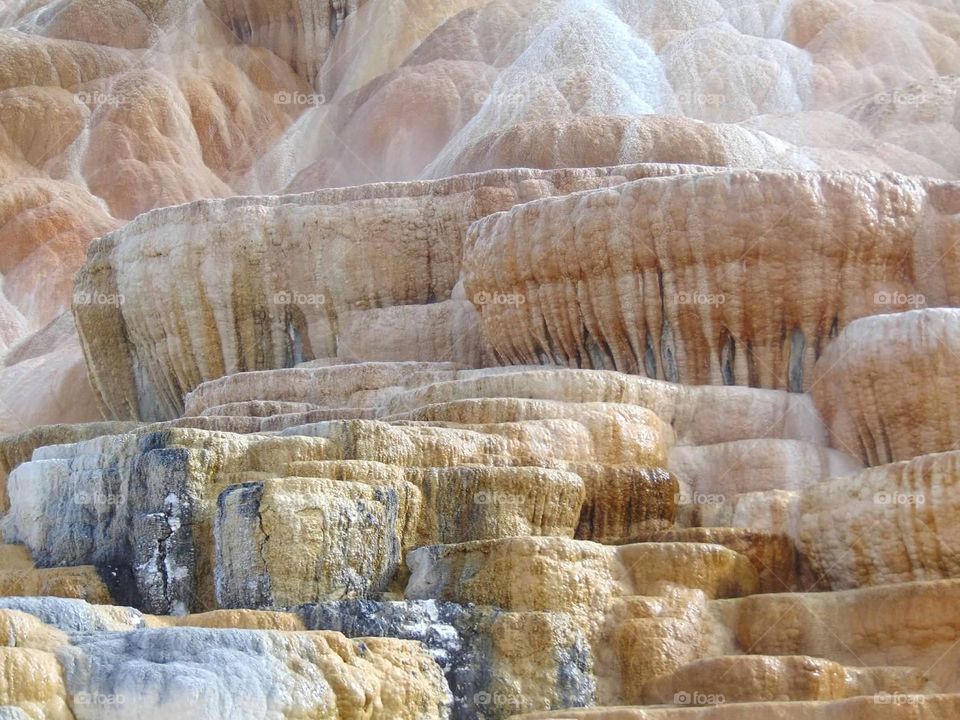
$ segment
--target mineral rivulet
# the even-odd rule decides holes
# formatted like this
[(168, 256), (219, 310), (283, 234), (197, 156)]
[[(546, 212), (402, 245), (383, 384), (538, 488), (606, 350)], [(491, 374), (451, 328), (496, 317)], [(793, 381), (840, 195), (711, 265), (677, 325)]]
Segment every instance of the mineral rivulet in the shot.
[(128, 0), (0, 0), (0, 720), (395, 720), (954, 720), (960, 716), (960, 255), (960, 12), (954, 0), (720, 0), (208, 0), (198, 3)]

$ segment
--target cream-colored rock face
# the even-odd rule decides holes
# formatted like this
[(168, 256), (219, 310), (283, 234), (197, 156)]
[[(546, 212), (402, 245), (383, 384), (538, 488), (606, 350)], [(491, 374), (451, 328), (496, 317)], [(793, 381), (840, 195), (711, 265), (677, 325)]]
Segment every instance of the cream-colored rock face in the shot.
[[(956, 187), (909, 178), (866, 175), (743, 171), (646, 180), (567, 197), (531, 202), (472, 225), (464, 272), (467, 296), (505, 298), (480, 308), (484, 331), (497, 358), (505, 364), (547, 363), (617, 370), (689, 384), (734, 384), (801, 391), (812, 386), (814, 364), (838, 330), (860, 317), (906, 308), (908, 297), (922, 296), (933, 306), (957, 303), (954, 252)], [(914, 278), (901, 279), (901, 262), (917, 268)]]
[(689, 484), (692, 495), (689, 502), (697, 502), (696, 494), (727, 497), (738, 494), (771, 490), (796, 490), (862, 469), (863, 465), (856, 457), (812, 443), (790, 440), (755, 439), (696, 446), (692, 445), (678, 446), (671, 449), (668, 464), (671, 470)]
[[(499, 168), (582, 168), (644, 162), (770, 169), (893, 172), (951, 180), (959, 173), (956, 76), (960, 73), (955, 7), (917, 3), (799, 1), (786, 5), (728, 2), (681, 9), (673, 2), (595, 4), (553, 0), (402, 0), (374, 3), (357, 0), (175, 3), (116, 0), (10, 0), (0, 10), (0, 177), (4, 182), (0, 206), (0, 352), (37, 333), (71, 304), (73, 278), (89, 242), (148, 210), (204, 199), (432, 178)], [(339, 307), (333, 322), (337, 355), (354, 359), (466, 359), (485, 364), (490, 356), (473, 308), (456, 295), (425, 310), (381, 292), (375, 302)], [(161, 331), (128, 337), (150, 355), (170, 336), (202, 356), (196, 364), (164, 357), (143, 372), (175, 409), (195, 378), (284, 364), (289, 322), (270, 316), (276, 328), (255, 342), (241, 332), (240, 347), (262, 343), (261, 351), (233, 352), (194, 328), (184, 344), (182, 316), (166, 307)], [(40, 377), (50, 396), (29, 409), (17, 406), (18, 392), (0, 399), (13, 410), (0, 428), (10, 431), (56, 421), (101, 419), (79, 372), (66, 372), (65, 353), (39, 367), (23, 366), (2, 379), (19, 386), (28, 375)], [(182, 305), (205, 307), (202, 326), (225, 322), (222, 298), (207, 304), (184, 299)], [(126, 367), (94, 382), (98, 395), (115, 385), (127, 394), (131, 381)], [(363, 247), (360, 267), (384, 258), (384, 227), (377, 247)], [(169, 361), (184, 369), (172, 385), (161, 368)], [(307, 288), (273, 288), (274, 292), (322, 294), (315, 281)], [(127, 404), (109, 405), (107, 415), (129, 416)], [(295, 226), (269, 230), (272, 237), (300, 234)], [(116, 296), (91, 294), (94, 303), (118, 303)], [(236, 316), (257, 316), (260, 309), (243, 306)], [(239, 284), (235, 297), (257, 291)], [(319, 319), (304, 312), (315, 333)]]
[[(489, 368), (482, 370), (459, 370), (448, 364), (424, 363), (358, 363), (315, 366), (307, 362), (293, 369), (244, 373), (204, 383), (185, 397), (186, 414), (228, 419), (238, 415), (259, 418), (267, 411), (279, 411), (272, 429), (278, 430), (340, 417), (375, 417), (392, 421), (415, 420), (481, 424), (538, 419), (561, 419), (593, 413), (612, 415), (632, 422), (647, 417), (661, 437), (665, 454), (674, 443), (680, 446), (721, 445), (739, 440), (783, 439), (819, 446), (828, 444), (828, 432), (808, 395), (737, 387), (690, 387), (613, 372), (524, 367)], [(771, 445), (786, 458), (794, 450), (802, 456), (821, 452), (802, 445)], [(812, 457), (807, 462), (844, 464), (840, 453), (826, 453), (823, 460)], [(750, 446), (731, 446), (731, 453)]]
[(791, 0), (787, 2), (648, 0), (0, 0), (0, 566), (0, 720), (281, 719), (507, 720), (512, 717), (692, 720), (953, 720), (960, 715), (960, 590), (954, 364), (960, 222), (960, 9), (953, 0)]
[(789, 656), (782, 657), (730, 656), (692, 663), (667, 676), (647, 684), (643, 693), (652, 705), (673, 703), (678, 694), (686, 692), (683, 688), (697, 688), (703, 699), (691, 694), (694, 705), (710, 705), (709, 698), (723, 697), (725, 702), (749, 702), (757, 698), (778, 697), (784, 700), (830, 700), (860, 694), (863, 689), (858, 682), (860, 678), (853, 674), (848, 678), (846, 669), (839, 664), (807, 657)]
[[(453, 360), (466, 364), (543, 364), (610, 369), (688, 384), (735, 384), (798, 391), (812, 387), (815, 363), (837, 332), (860, 317), (909, 308), (910, 298), (923, 297), (931, 306), (953, 303), (952, 251), (952, 186), (915, 178), (845, 174), (757, 172), (675, 174), (669, 168), (645, 166), (606, 174), (616, 187), (552, 198), (600, 181), (599, 173), (495, 173), (420, 184), (375, 186), (299, 196), (281, 204), (258, 199), (192, 206), (151, 214), (99, 242), (79, 278), (83, 296), (124, 299), (113, 304), (77, 304), (76, 313), (94, 384), (109, 416), (167, 420), (183, 410), (183, 395), (206, 381), (245, 370), (289, 367), (315, 358)], [(210, 283), (205, 268), (221, 265), (224, 242), (232, 247), (229, 270)], [(181, 295), (150, 285), (170, 271), (179, 275)], [(537, 180), (544, 188), (535, 200), (522, 204), (525, 182)], [(917, 266), (916, 279), (903, 280), (895, 269), (904, 260)], [(797, 243), (794, 238), (817, 236), (826, 243)], [(823, 278), (823, 285), (803, 280), (808, 274)], [(277, 235), (291, 240), (274, 249)], [(253, 286), (235, 279), (258, 277)]]
[[(75, 718), (122, 718), (134, 708), (140, 716), (161, 719), (183, 707), (193, 707), (200, 717), (238, 715), (250, 718), (266, 712), (282, 717), (340, 718), (344, 716), (417, 720), (449, 718), (451, 699), (439, 667), (418, 643), (379, 638), (351, 640), (336, 632), (307, 632), (302, 627), (274, 628), (270, 625), (297, 625), (296, 617), (277, 613), (273, 623), (247, 614), (195, 618), (169, 625), (141, 615), (140, 621), (154, 628), (96, 628), (72, 637), (55, 627), (60, 617), (46, 624), (27, 612), (0, 610), (0, 622), (16, 631), (16, 643), (0, 648), (0, 701), (26, 714), (6, 717), (63, 720)], [(79, 606), (76, 610), (102, 614), (97, 606)], [(34, 605), (31, 610), (41, 615), (44, 608)], [(146, 689), (147, 702), (139, 701)]]
[[(767, 655), (808, 655), (868, 668), (908, 666), (918, 669), (935, 688), (943, 692), (955, 692), (958, 679), (956, 664), (948, 661), (955, 656), (956, 624), (952, 616), (951, 604), (957, 592), (956, 580), (911, 583), (837, 592), (767, 595), (715, 602), (710, 610), (720, 621), (720, 647), (750, 647), (752, 653)], [(890, 695), (898, 690), (895, 686), (885, 689)], [(947, 662), (937, 662), (942, 656)]]
[(608, 606), (614, 597), (634, 595), (658, 595), (661, 585), (674, 585), (701, 590), (710, 596), (737, 596), (751, 593), (756, 587), (756, 573), (745, 558), (726, 548), (705, 544), (669, 544), (649, 543), (612, 547), (580, 541), (569, 541), (556, 538), (517, 538), (506, 540), (420, 548), (407, 557), (412, 573), (406, 592), (410, 598), (440, 597), (451, 600), (501, 606), (508, 609), (566, 611), (586, 615)]
[(959, 538), (952, 519), (956, 513), (959, 452), (923, 455), (913, 460), (870, 468), (860, 473), (809, 488), (801, 494), (798, 509), (798, 541), (815, 574), (825, 587), (846, 588), (957, 576)]
[[(62, 596), (94, 598), (77, 584), (90, 563), (125, 577), (130, 572), (133, 584), (107, 583), (114, 599), (165, 612), (230, 608), (184, 619), (148, 618), (136, 622), (160, 630), (198, 627), (300, 632), (304, 627), (347, 628), (407, 636), (421, 626), (431, 643), (452, 633), (477, 632), (482, 653), (446, 666), (446, 682), (466, 718), (494, 703), (498, 716), (567, 705), (710, 704), (725, 691), (723, 710), (788, 698), (811, 713), (840, 712), (839, 700), (868, 697), (922, 698), (936, 708), (934, 692), (960, 687), (950, 670), (927, 673), (937, 654), (950, 653), (952, 615), (929, 616), (928, 624), (899, 643), (881, 639), (830, 640), (858, 612), (895, 618), (953, 587), (924, 581), (950, 577), (952, 452), (864, 470), (860, 459), (830, 448), (809, 395), (737, 387), (687, 387), (608, 371), (513, 368), (463, 371), (447, 364), (331, 364), (323, 360), (295, 369), (255, 373), (203, 384), (187, 399), (192, 411), (206, 414), (160, 425), (105, 425), (45, 429), (10, 439), (5, 450), (11, 507), (3, 526), (10, 540), (25, 543), (43, 564), (67, 568), (28, 570), (11, 553), (10, 587), (16, 577), (39, 582), (43, 573), (60, 579)], [(276, 418), (275, 434), (237, 434), (222, 429), (251, 421), (250, 428)], [(491, 669), (481, 684), (462, 685), (462, 665), (478, 663)], [(298, 425), (297, 420), (328, 412), (330, 418), (359, 411), (381, 420), (331, 419)], [(789, 617), (788, 630), (767, 642), (762, 631)], [(373, 627), (343, 617), (352, 602)], [(480, 612), (450, 625), (447, 613)], [(19, 581), (23, 594), (51, 591)], [(270, 609), (300, 606), (295, 616)], [(930, 507), (903, 498), (932, 498)]]
[[(387, 590), (396, 570), (401, 541), (396, 497), (375, 487), (346, 481), (289, 478), (265, 483), (255, 491), (245, 485), (223, 494), (219, 499), (215, 539), (217, 547), (218, 602), (225, 607), (291, 606), (303, 601), (360, 597)], [(347, 543), (346, 551), (339, 551)]]
[[(637, 166), (623, 168), (549, 172), (503, 171), (430, 182), (386, 184), (322, 191), (290, 197), (252, 198), (200, 203), (150, 213), (96, 242), (78, 279), (78, 297), (105, 300), (75, 304), (75, 313), (93, 381), (110, 416), (119, 418), (170, 419), (183, 412), (183, 396), (203, 382), (243, 371), (285, 368), (317, 358), (454, 361), (470, 366), (489, 365), (474, 307), (458, 286), (468, 225), (477, 219), (535, 197), (565, 193), (642, 177), (685, 172), (677, 167)], [(162, 283), (169, 272), (178, 275), (178, 293), (169, 293)]]
[(90, 423), (81, 425), (51, 425), (39, 427), (19, 434), (4, 436), (0, 441), (0, 511), (5, 513), (9, 508), (9, 499), (6, 493), (6, 482), (8, 474), (19, 465), (30, 460), (34, 451), (43, 446), (72, 443), (96, 437), (135, 429), (134, 423)]
[[(952, 308), (935, 308), (864, 318), (851, 324), (824, 356), (817, 369), (818, 382), (813, 395), (818, 409), (830, 427), (833, 446), (860, 457), (868, 464), (877, 465), (911, 459), (918, 456), (957, 449), (960, 436), (956, 427), (957, 415), (952, 399), (956, 392), (960, 312)], [(915, 305), (924, 306), (928, 303), (926, 296), (918, 296), (912, 299)]]
[(923, 702), (922, 711), (917, 708), (920, 703), (915, 694), (890, 694), (890, 698), (901, 698), (901, 702), (878, 702), (873, 696), (826, 702), (771, 702), (723, 705), (692, 709), (687, 707), (651, 709), (639, 708), (612, 708), (577, 710), (543, 713), (533, 713), (515, 716), (516, 720), (762, 720), (773, 717), (789, 720), (903, 720), (921, 717), (920, 712), (932, 717), (950, 717), (960, 709), (960, 705), (954, 696), (932, 696)]
[(0, 666), (2, 666), (2, 685), (0, 685), (0, 700), (3, 704), (20, 708), (27, 718), (53, 718), (57, 720), (66, 720), (73, 717), (66, 696), (62, 667), (53, 653), (30, 648), (2, 647), (0, 651)]
[[(224, 606), (286, 605), (325, 598), (362, 597), (388, 589), (397, 576), (403, 552), (419, 545), (527, 535), (550, 535), (615, 540), (673, 521), (678, 484), (661, 466), (672, 434), (653, 413), (624, 406), (619, 424), (593, 406), (540, 407), (540, 419), (470, 425), (420, 422), (330, 421), (275, 437), (177, 429), (99, 437), (79, 444), (42, 447), (9, 475), (7, 486), (12, 505), (5, 525), (10, 537), (29, 546), (46, 563), (78, 565), (104, 561), (135, 546), (130, 562), (142, 593), (159, 592), (156, 608), (178, 603), (201, 608), (210, 606), (204, 594), (216, 581)], [(160, 524), (147, 530), (141, 517), (158, 518)], [(96, 469), (105, 462), (117, 469), (105, 474)], [(168, 594), (182, 580), (185, 590)], [(281, 480), (270, 480), (282, 466)]]

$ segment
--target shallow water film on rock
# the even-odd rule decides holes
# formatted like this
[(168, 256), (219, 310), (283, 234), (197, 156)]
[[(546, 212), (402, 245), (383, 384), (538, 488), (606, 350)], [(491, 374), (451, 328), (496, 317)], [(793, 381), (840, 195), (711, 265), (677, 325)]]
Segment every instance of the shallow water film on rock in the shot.
[(0, 0), (0, 720), (957, 720), (960, 716), (960, 0)]

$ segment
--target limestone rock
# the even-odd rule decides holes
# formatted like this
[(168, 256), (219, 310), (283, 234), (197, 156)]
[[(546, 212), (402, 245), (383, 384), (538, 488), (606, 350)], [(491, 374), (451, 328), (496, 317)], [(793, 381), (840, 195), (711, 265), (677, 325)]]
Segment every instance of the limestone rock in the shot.
[(723, 496), (771, 490), (800, 490), (810, 485), (861, 470), (863, 466), (857, 457), (812, 443), (789, 440), (753, 439), (697, 446), (678, 446), (671, 449), (668, 468), (689, 485), (692, 493), (707, 496)]
[(226, 27), (244, 28), (244, 34), (250, 45), (268, 48), (288, 63), (310, 84), (314, 81), (339, 30), (366, 0), (329, 0), (317, 5), (297, 1), (260, 4), (219, 0), (206, 5)]
[[(368, 713), (371, 718), (448, 718), (450, 697), (439, 668), (423, 651), (410, 643), (372, 638), (360, 643), (333, 633), (287, 633), (268, 631), (167, 628), (73, 637), (73, 643), (59, 652), (67, 687), (80, 718), (122, 717), (128, 697), (148, 717), (165, 717), (186, 704), (195, 709), (199, 717), (289, 715), (308, 713), (316, 717), (334, 718), (346, 713)], [(78, 696), (90, 702), (77, 702)]]
[(773, 138), (735, 125), (713, 125), (682, 117), (658, 116), (625, 117), (613, 115), (520, 123), (480, 137), (469, 144), (459, 146), (457, 155), (443, 156), (427, 171), (438, 177), (470, 170), (485, 170), (526, 165), (539, 168), (608, 166), (629, 162), (676, 163), (690, 165), (765, 168), (775, 169), (789, 166), (789, 147)]
[(6, 364), (0, 365), (0, 433), (20, 433), (36, 426), (65, 423), (83, 423), (101, 421), (103, 417), (99, 410), (97, 397), (88, 379), (78, 339), (69, 315), (62, 315), (69, 328), (65, 334), (53, 326), (65, 324), (57, 320), (16, 345), (5, 357)]
[(0, 570), (0, 595), (8, 597), (23, 596), (50, 596), (82, 599), (92, 603), (110, 603), (112, 599), (110, 594), (92, 566), (80, 566), (44, 569), (27, 568), (11, 569), (4, 567)]
[[(568, 418), (471, 425), (332, 421), (281, 436), (239, 435), (187, 429), (136, 432), (40, 449), (7, 478), (12, 507), (4, 525), (9, 539), (26, 544), (43, 566), (95, 564), (131, 594), (117, 598), (151, 609), (212, 608), (214, 569), (222, 575), (222, 603), (263, 605), (307, 602), (345, 591), (347, 597), (386, 590), (399, 568), (401, 553), (422, 544), (534, 534), (623, 538), (652, 523), (673, 519), (675, 481), (655, 464), (665, 456), (660, 421), (648, 413), (633, 412), (634, 422), (614, 425), (606, 415), (586, 409)], [(293, 565), (286, 554), (300, 542), (312, 548)], [(284, 480), (300, 472), (319, 479)], [(265, 496), (273, 510), (264, 514), (260, 503)], [(350, 516), (349, 528), (331, 529)], [(266, 589), (276, 572), (275, 593)], [(321, 564), (310, 570), (313, 557)]]
[(220, 607), (283, 607), (310, 601), (364, 597), (387, 590), (400, 562), (401, 548), (397, 495), (389, 488), (342, 481), (290, 478), (234, 486), (220, 495), (214, 536), (217, 550), (217, 599)]
[(66, 566), (51, 568), (36, 568), (32, 557), (24, 546), (16, 545), (0, 545), (0, 596), (8, 598), (42, 596), (79, 599), (92, 603), (111, 603), (113, 600), (105, 584), (98, 575), (97, 570), (90, 565), (78, 566)]
[(61, 719), (66, 720), (72, 716), (64, 686), (63, 669), (54, 654), (32, 648), (2, 647), (0, 651), (0, 665), (2, 669), (0, 685), (0, 703), (6, 706), (15, 706), (24, 713), (20, 716)]
[(830, 702), (781, 702), (720, 705), (697, 709), (681, 708), (670, 709), (630, 707), (556, 711), (515, 716), (517, 720), (761, 720), (772, 717), (785, 720), (912, 720), (925, 714), (931, 717), (949, 717), (960, 708), (960, 699), (955, 695), (940, 695), (922, 696), (914, 694), (901, 694), (879, 702), (875, 697), (862, 697)]
[(44, 446), (73, 443), (108, 434), (124, 432), (135, 427), (134, 423), (89, 423), (91, 424), (42, 426), (14, 435), (10, 435), (0, 438), (0, 512), (6, 512), (9, 508), (9, 501), (6, 491), (6, 479), (10, 472), (22, 463), (30, 460), (34, 450)]
[(582, 631), (563, 614), (530, 612), (510, 613), (427, 600), (419, 601), (375, 603), (368, 601), (348, 601), (305, 606), (299, 609), (309, 627), (336, 630), (350, 637), (388, 636), (421, 641), (443, 669), (454, 697), (454, 715), (460, 717), (506, 717), (516, 712), (538, 708), (584, 706), (595, 700), (595, 681), (588, 658), (587, 641)]
[[(863, 318), (851, 324), (824, 355), (816, 370), (817, 383), (813, 393), (819, 411), (830, 428), (833, 446), (860, 457), (868, 465), (880, 465), (911, 459), (920, 455), (957, 449), (960, 432), (956, 425), (955, 412), (949, 400), (955, 393), (959, 311), (952, 308), (930, 308)], [(909, 299), (888, 293), (880, 298), (892, 302)], [(926, 305), (927, 298), (915, 297), (911, 302)], [(906, 385), (911, 392), (901, 392)]]
[[(237, 628), (253, 624), (241, 616), (221, 624), (198, 621), (183, 626), (147, 627), (157, 619), (143, 617), (129, 609), (99, 607), (81, 602), (40, 598), (3, 600), (4, 607), (19, 606), (22, 610), (0, 609), (0, 620), (10, 633), (10, 644), (0, 649), (3, 666), (2, 700), (26, 711), (29, 718), (122, 717), (134, 708), (150, 717), (165, 717), (176, 707), (195, 706), (204, 718), (237, 712), (248, 718), (273, 713), (287, 718), (306, 711), (317, 717), (336, 718), (343, 712), (362, 713), (371, 718), (449, 718), (451, 697), (440, 668), (419, 643), (378, 637), (350, 640), (335, 632), (305, 632), (302, 625), (294, 631)], [(144, 682), (155, 689), (144, 694)], [(285, 692), (270, 692), (280, 686)]]
[[(888, 585), (847, 591), (757, 595), (745, 598), (713, 601), (709, 612), (717, 618), (722, 629), (717, 639), (719, 654), (726, 655), (748, 651), (752, 654), (781, 656), (800, 655), (823, 658), (845, 665), (877, 667), (910, 666), (925, 676), (935, 688), (952, 693), (957, 686), (957, 668), (951, 661), (958, 650), (952, 646), (957, 636), (951, 603), (958, 590), (956, 579)], [(875, 692), (907, 692), (893, 683), (887, 688), (881, 682)], [(946, 663), (936, 662), (942, 657)]]
[(613, 598), (626, 595), (657, 595), (665, 584), (699, 589), (711, 596), (723, 597), (750, 594), (756, 589), (757, 575), (745, 557), (723, 547), (691, 543), (654, 544), (648, 543), (611, 547), (583, 541), (574, 541), (557, 538), (511, 538), (511, 539), (420, 548), (409, 554), (407, 560), (412, 572), (406, 591), (407, 596), (414, 599), (430, 598), (491, 605), (513, 610), (538, 610), (586, 613), (591, 609), (604, 609)]
[(840, 588), (954, 577), (959, 574), (956, 527), (950, 519), (956, 512), (959, 452), (923, 455), (910, 461), (875, 467), (810, 488), (801, 495), (798, 510), (798, 545), (817, 578), (827, 587)]
[(607, 371), (590, 371), (552, 368), (511, 368), (491, 370), (467, 371), (450, 382), (441, 382), (395, 394), (386, 405), (388, 416), (429, 405), (473, 398), (530, 398), (577, 403), (601, 402), (639, 405), (651, 411), (674, 428), (677, 443), (683, 445), (704, 445), (742, 439), (779, 438), (803, 440), (822, 445), (827, 445), (827, 431), (808, 395), (734, 387), (690, 387)]
[[(702, 705), (778, 700), (782, 701), (829, 700), (864, 694), (871, 690), (869, 681), (864, 685), (856, 669), (848, 670), (837, 663), (813, 658), (798, 656), (771, 657), (757, 656), (729, 656), (713, 658), (692, 663), (646, 685), (644, 692), (651, 704)], [(909, 683), (900, 686), (899, 692), (923, 690), (921, 682), (911, 687)]]
[(553, 0), (0, 0), (0, 531), (0, 719), (375, 718), (506, 720), (511, 717), (709, 720), (952, 720), (960, 715), (960, 608), (953, 410), (960, 155), (960, 14), (954, 0), (637, 1)]
[(799, 573), (797, 551), (792, 538), (784, 534), (770, 534), (742, 528), (689, 527), (646, 532), (633, 538), (634, 541), (665, 542), (700, 542), (724, 546), (746, 557), (751, 563), (758, 574), (759, 592), (790, 592), (797, 589)]
[[(429, 341), (440, 353), (424, 360), (456, 360), (472, 366), (483, 362), (484, 347), (460, 342), (478, 321), (466, 297), (455, 293), (466, 245), (466, 228), (475, 220), (533, 197), (560, 194), (630, 179), (688, 171), (676, 166), (640, 166), (545, 172), (526, 170), (503, 171), (428, 182), (386, 183), (303, 194), (196, 203), (147, 214), (91, 245), (89, 259), (77, 279), (77, 290), (86, 297), (123, 299), (116, 302), (74, 304), (78, 326), (94, 384), (110, 416), (120, 419), (172, 419), (183, 410), (183, 395), (204, 381), (243, 371), (282, 368), (321, 357), (384, 359), (340, 336), (340, 324), (355, 328), (359, 318), (347, 319), (347, 312), (377, 312), (394, 306), (431, 306), (441, 301), (458, 300), (462, 309), (444, 316), (454, 325), (439, 325)], [(409, 344), (396, 335), (375, 340), (390, 351), (390, 359), (412, 359), (426, 339)], [(179, 332), (202, 333), (205, 341), (176, 344), (198, 355), (183, 359), (170, 357), (160, 337), (180, 337)], [(177, 273), (181, 295), (175, 297), (149, 285), (168, 273)], [(233, 285), (232, 278), (259, 277), (256, 286)], [(223, 267), (225, 243), (231, 244), (229, 272)], [(242, 319), (239, 335), (234, 332), (234, 318)], [(150, 370), (134, 374), (138, 362)], [(214, 267), (218, 282), (208, 282)], [(169, 227), (178, 226), (180, 234), (170, 234)], [(397, 346), (409, 348), (403, 358)]]
[[(924, 295), (933, 306), (955, 303), (951, 237), (954, 218), (953, 186), (903, 177), (842, 174), (739, 171), (638, 181), (586, 193), (531, 202), (473, 224), (463, 274), (468, 297), (504, 296), (514, 301), (480, 306), (484, 332), (498, 360), (505, 364), (554, 363), (566, 366), (616, 370), (690, 384), (736, 384), (801, 391), (812, 386), (814, 364), (836, 334), (855, 319), (880, 312), (884, 293)], [(897, 268), (902, 261), (920, 268), (915, 279), (902, 279)], [(807, 275), (825, 279), (823, 285), (798, 281)], [(762, 317), (750, 313), (763, 307)]]
[[(518, 367), (459, 370), (446, 364), (351, 363), (319, 367), (304, 365), (292, 369), (243, 373), (202, 384), (186, 397), (186, 414), (194, 415), (241, 403), (263, 401), (305, 403), (319, 406), (329, 413), (328, 419), (369, 415), (387, 420), (463, 421), (469, 424), (571, 417), (589, 410), (614, 411), (628, 419), (657, 416), (666, 451), (675, 442), (681, 445), (708, 445), (747, 439), (782, 439), (799, 440), (822, 446), (828, 445), (828, 432), (808, 395), (737, 387), (689, 387), (614, 372)], [(576, 405), (602, 403), (608, 406), (582, 409)], [(632, 405), (640, 408), (612, 407), (608, 405)]]

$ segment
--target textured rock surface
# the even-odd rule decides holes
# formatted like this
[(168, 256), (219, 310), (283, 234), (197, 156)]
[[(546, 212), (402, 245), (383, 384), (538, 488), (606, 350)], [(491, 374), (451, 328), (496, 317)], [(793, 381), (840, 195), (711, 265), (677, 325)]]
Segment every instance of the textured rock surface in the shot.
[[(448, 715), (449, 698), (438, 666), (415, 644), (386, 639), (368, 639), (361, 644), (333, 634), (191, 628), (139, 629), (124, 633), (76, 637), (59, 655), (65, 671), (67, 692), (74, 697), (87, 691), (92, 698), (148, 697), (153, 699), (142, 707), (147, 716), (164, 717), (186, 705), (197, 709), (200, 717), (292, 715), (299, 713), (332, 718), (351, 713), (386, 718), (441, 718)], [(121, 717), (126, 708), (104, 709), (95, 701), (81, 712), (81, 717)]]
[[(233, 606), (240, 595), (254, 604), (272, 604), (269, 589), (241, 591), (242, 582), (264, 582), (251, 568), (265, 564), (298, 586), (309, 557), (298, 558), (300, 569), (289, 570), (289, 551), (305, 541), (322, 557), (336, 546), (339, 571), (317, 569), (318, 588), (276, 598), (279, 605), (339, 596), (345, 587), (356, 587), (347, 596), (386, 589), (397, 570), (402, 550), (416, 545), (525, 534), (628, 537), (651, 522), (673, 520), (675, 481), (657, 465), (665, 460), (666, 439), (673, 436), (653, 414), (624, 406), (622, 424), (586, 405), (561, 412), (540, 412), (548, 419), (469, 425), (343, 421), (321, 423), (283, 437), (247, 436), (188, 429), (106, 436), (71, 445), (45, 446), (7, 479), (12, 506), (5, 524), (10, 537), (29, 546), (43, 564), (93, 564), (137, 581), (132, 600), (152, 609), (209, 606), (215, 545), (223, 563), (225, 603)], [(253, 482), (278, 470), (278, 463), (289, 467), (280, 477), (308, 474), (314, 478)], [(275, 559), (265, 547), (265, 536), (276, 536)], [(268, 515), (261, 509), (264, 493), (273, 498)], [(355, 506), (355, 526), (343, 513)], [(486, 469), (477, 463), (514, 466)], [(335, 531), (329, 525), (335, 521), (347, 523)], [(365, 571), (350, 574), (357, 561)], [(383, 577), (369, 585), (370, 573)]]
[(646, 543), (612, 548), (591, 543), (558, 539), (515, 538), (506, 540), (420, 548), (407, 557), (412, 573), (405, 593), (416, 600), (430, 597), (526, 610), (568, 610), (584, 613), (603, 607), (616, 595), (656, 595), (662, 583), (698, 589), (713, 597), (751, 595), (756, 589), (756, 575), (747, 559), (725, 548), (704, 544), (676, 544)]
[[(109, 415), (120, 418), (171, 419), (183, 411), (182, 396), (204, 381), (243, 371), (283, 368), (318, 358), (385, 360), (449, 360), (480, 366), (486, 356), (473, 305), (458, 286), (468, 227), (475, 220), (523, 201), (648, 176), (688, 171), (675, 166), (632, 166), (623, 168), (545, 172), (521, 170), (495, 172), (428, 182), (381, 184), (287, 196), (204, 202), (152, 212), (95, 242), (77, 280), (78, 295), (94, 298), (122, 298), (122, 302), (74, 304), (78, 325), (94, 383)], [(150, 285), (170, 274), (179, 276), (176, 295)], [(208, 282), (215, 267), (218, 283)]]
[(667, 720), (953, 720), (960, 715), (960, 583), (955, 420), (960, 192), (960, 13), (954, 0), (791, 0), (787, 2), (641, 0), (0, 0), (0, 565), (0, 720), (392, 718), (482, 720), (585, 718)]
[[(588, 193), (528, 203), (472, 225), (464, 273), (467, 296), (512, 298), (510, 302), (486, 304), (480, 309), (485, 335), (502, 364), (554, 363), (574, 367), (612, 369), (689, 384), (734, 384), (801, 391), (812, 386), (813, 366), (836, 333), (857, 318), (891, 309), (884, 299), (921, 296), (932, 306), (956, 304), (958, 281), (955, 270), (956, 186), (903, 177), (843, 174), (742, 171), (637, 181)], [(915, 268), (913, 276), (903, 277), (901, 263)]]
[[(861, 458), (871, 466), (911, 459), (921, 455), (957, 449), (960, 433), (956, 409), (951, 399), (956, 393), (960, 312), (952, 308), (936, 308), (864, 318), (850, 325), (824, 356), (814, 397), (819, 410), (831, 429), (833, 445)], [(902, 392), (905, 385), (911, 388), (909, 393)]]
[(870, 468), (862, 472), (810, 488), (801, 495), (798, 510), (799, 542), (816, 575), (827, 587), (842, 588), (917, 580), (956, 577), (959, 563), (957, 528), (953, 521), (957, 511), (957, 482), (960, 477), (960, 452), (925, 455), (909, 461)]
[[(201, 623), (197, 626), (149, 628), (154, 619), (140, 615), (129, 625), (101, 621), (115, 610), (82, 604), (73, 608), (26, 601), (16, 609), (0, 609), (0, 618), (15, 631), (0, 652), (4, 666), (3, 697), (26, 711), (29, 718), (122, 718), (136, 706), (143, 717), (162, 718), (184, 707), (196, 708), (199, 717), (295, 715), (308, 713), (310, 717), (433, 718), (449, 717), (450, 696), (438, 666), (418, 643), (381, 638), (352, 641), (337, 633), (247, 628), (253, 619), (239, 617), (225, 623)], [(95, 619), (93, 624), (70, 622), (69, 611)]]
[(0, 511), (6, 512), (9, 508), (9, 501), (6, 491), (6, 479), (10, 472), (20, 464), (30, 460), (34, 451), (42, 446), (72, 443), (104, 435), (134, 429), (135, 423), (93, 423), (78, 425), (41, 426), (21, 433), (0, 438)]

